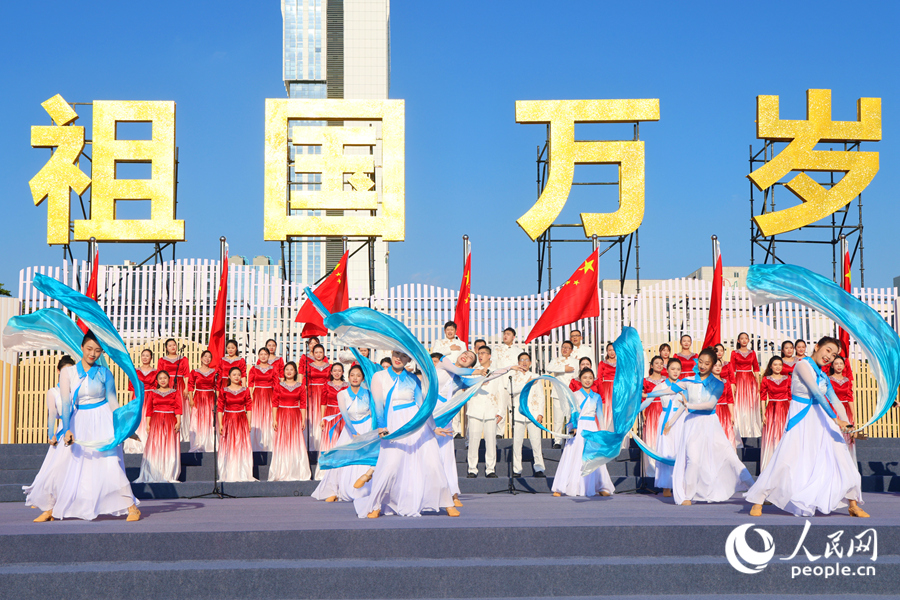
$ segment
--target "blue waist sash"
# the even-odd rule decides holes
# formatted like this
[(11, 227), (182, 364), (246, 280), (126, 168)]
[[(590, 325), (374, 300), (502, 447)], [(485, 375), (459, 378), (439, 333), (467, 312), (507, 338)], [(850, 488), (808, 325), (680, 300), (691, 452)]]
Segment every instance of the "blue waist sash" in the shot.
[(350, 420), (350, 424), (351, 423), (355, 425), (361, 424), (371, 421), (370, 417), (365, 417), (359, 420)]
[(792, 395), (792, 401), (805, 405), (804, 408), (788, 421), (785, 431), (788, 431), (804, 419), (810, 411), (813, 403), (818, 403), (825, 411), (828, 416), (832, 418), (836, 418), (836, 415), (829, 405), (821, 403), (817, 398), (805, 398), (794, 395)]
[(714, 407), (713, 409), (705, 410), (694, 410), (688, 409), (688, 412), (693, 414), (704, 415), (712, 415), (716, 414), (716, 410)]
[(581, 416), (579, 419), (579, 421), (593, 421), (595, 420), (595, 416)]
[(399, 405), (392, 407), (392, 410), (396, 410), (395, 411), (413, 407), (416, 407), (417, 405), (415, 401), (413, 401), (406, 404)]
[(109, 403), (105, 400), (99, 402), (90, 404), (81, 404), (75, 406), (79, 410), (88, 410), (96, 408), (107, 404)]

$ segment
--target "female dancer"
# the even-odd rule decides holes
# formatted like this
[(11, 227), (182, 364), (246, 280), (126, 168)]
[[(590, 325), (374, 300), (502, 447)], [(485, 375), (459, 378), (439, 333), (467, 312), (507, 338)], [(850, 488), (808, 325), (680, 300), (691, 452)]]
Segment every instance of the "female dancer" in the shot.
[(774, 451), (784, 434), (791, 398), (791, 377), (783, 375), (783, 361), (778, 357), (772, 357), (767, 366), (760, 384), (760, 400), (763, 413), (763, 427), (762, 431), (760, 473), (765, 469)]
[[(688, 414), (685, 419), (682, 444), (677, 453), (673, 470), (673, 494), (676, 504), (686, 506), (698, 501), (711, 502), (728, 501), (736, 492), (747, 490), (753, 483), (753, 478), (734, 452), (715, 414), (718, 400), (724, 389), (722, 382), (713, 376), (711, 371), (716, 359), (715, 351), (710, 347), (701, 351), (696, 362), (698, 374), (694, 379), (679, 381), (678, 386), (686, 392)], [(674, 393), (674, 389), (653, 391), (648, 397)]]
[(611, 430), (612, 426), (612, 395), (616, 366), (616, 356), (614, 347), (612, 343), (608, 343), (606, 347), (606, 358), (598, 365), (600, 395), (602, 399), (602, 416), (600, 420), (603, 429)]
[(250, 369), (248, 380), (249, 388), (252, 399), (252, 419), (250, 423), (251, 439), (251, 444), (253, 451), (259, 451), (268, 452), (272, 450), (273, 389), (277, 381), (275, 368), (269, 364), (269, 351), (264, 347), (259, 349), (258, 356), (258, 362)]
[[(71, 447), (67, 445), (59, 446), (58, 443), (64, 432), (62, 428), (57, 429), (57, 420), (61, 426), (63, 410), (59, 385), (47, 390), (46, 403), (48, 414), (48, 430), (49, 448), (41, 467), (33, 482), (30, 486), (23, 486), (23, 490), (26, 495), (26, 506), (35, 507), (43, 511), (33, 522), (44, 522), (53, 520), (52, 509), (58, 496), (59, 489), (71, 461), (72, 453)], [(75, 362), (70, 356), (65, 355), (58, 361), (57, 368), (58, 377), (66, 366), (74, 366)]]
[(291, 361), (284, 366), (284, 380), (275, 384), (275, 393), (272, 420), (275, 433), (272, 454), (272, 463), (268, 473), (268, 481), (310, 480), (311, 474), (304, 432), (306, 425), (306, 402), (305, 389), (295, 363)]
[(738, 335), (736, 350), (731, 353), (731, 361), (734, 371), (735, 390), (734, 394), (735, 410), (735, 418), (740, 436), (745, 437), (759, 437), (761, 433), (761, 426), (758, 387), (756, 375), (759, 371), (759, 363), (755, 351), (749, 348), (749, 335), (743, 332)]
[(790, 377), (798, 361), (798, 360), (794, 355), (794, 345), (792, 341), (788, 340), (782, 342), (781, 348), (782, 370), (782, 374)]
[(148, 431), (139, 476), (136, 483), (177, 483), (181, 468), (180, 443), (181, 418), (183, 411), (182, 404), (176, 390), (170, 387), (170, 378), (167, 371), (159, 370), (157, 374), (156, 389), (146, 393)]
[(106, 368), (95, 364), (104, 351), (93, 332), (89, 331), (84, 337), (81, 345), (82, 359), (76, 366), (65, 367), (61, 372), (60, 385), (60, 397), (70, 400), (75, 409), (70, 421), (70, 429), (64, 434), (67, 446), (78, 440), (72, 451), (72, 461), (60, 488), (58, 500), (52, 510), (52, 518), (59, 519), (72, 517), (91, 520), (102, 514), (127, 515), (127, 521), (136, 521), (140, 518), (139, 503), (132, 494), (131, 487), (125, 472), (121, 445), (104, 453), (81, 444), (114, 438), (113, 413), (118, 404), (113, 374)]
[(862, 502), (860, 473), (852, 459), (842, 434), (848, 426), (843, 406), (832, 390), (829, 379), (820, 368), (832, 362), (840, 350), (840, 341), (830, 337), (822, 337), (815, 346), (812, 355), (798, 363), (791, 379), (792, 396), (787, 427), (766, 468), (745, 496), (748, 502), (753, 504), (750, 514), (755, 517), (761, 516), (763, 502), (768, 501), (795, 516), (812, 517), (817, 510), (826, 514), (848, 505), (850, 516), (869, 517), (859, 506)]
[[(165, 348), (166, 354), (158, 360), (157, 370), (164, 370), (169, 373), (173, 388), (175, 389), (178, 397), (178, 401), (183, 407), (186, 403), (186, 397), (187, 379), (191, 370), (188, 358), (178, 355), (178, 345), (175, 339), (170, 338), (165, 341)], [(181, 420), (181, 438), (188, 441), (190, 434), (189, 412)]]
[[(445, 508), (449, 516), (459, 516), (459, 510), (455, 508), (445, 474), (432, 424), (427, 422), (422, 428), (405, 437), (388, 441), (382, 441), (369, 495), (354, 501), (359, 517), (377, 518), (384, 512), (407, 516), (418, 516), (425, 511), (437, 512)], [(384, 406), (387, 427), (380, 430), (385, 434), (398, 429), (410, 421), (417, 412), (421, 396), (421, 390), (417, 378), (405, 369), (411, 358), (403, 352), (393, 351), (391, 369), (377, 372), (372, 378), (370, 391), (377, 406)]]
[(281, 381), (284, 377), (284, 372), (285, 364), (284, 360), (276, 355), (277, 347), (277, 342), (271, 338), (266, 341), (265, 346), (269, 354), (268, 363), (275, 371), (275, 381)]
[[(615, 490), (605, 464), (586, 476), (582, 476), (582, 456), (584, 445), (583, 431), (597, 431), (597, 410), (602, 398), (591, 390), (594, 380), (593, 370), (583, 369), (580, 374), (581, 389), (576, 395), (579, 407), (579, 420), (574, 425), (577, 429), (574, 437), (568, 439), (564, 448), (552, 486), (553, 495), (557, 497), (564, 495), (571, 496), (593, 496), (597, 494), (604, 496), (611, 496)], [(573, 424), (567, 424), (571, 432)]]
[[(662, 411), (657, 434), (655, 452), (660, 456), (674, 460), (683, 442), (684, 410), (684, 394), (678, 382), (681, 374), (681, 362), (673, 357), (668, 363), (667, 379), (657, 385), (653, 391), (664, 390), (665, 394), (659, 397)], [(663, 488), (663, 497), (672, 497), (672, 480), (673, 466), (656, 461), (655, 470), (655, 480), (654, 485), (658, 488)], [(644, 404), (655, 400), (650, 397)]]
[[(338, 446), (349, 443), (353, 438), (372, 430), (372, 420), (369, 391), (362, 386), (364, 378), (362, 367), (353, 364), (348, 373), (349, 386), (338, 393), (337, 398), (345, 425), (336, 444)], [(326, 470), (325, 475), (311, 497), (328, 502), (341, 501), (353, 501), (369, 493), (368, 488), (362, 489), (371, 478), (373, 469), (364, 465), (352, 465), (333, 469)], [(358, 487), (354, 484), (362, 478), (363, 484)]]
[(325, 385), (330, 377), (329, 368), (330, 366), (322, 345), (317, 343), (312, 349), (312, 358), (305, 356), (305, 373), (303, 372), (304, 366), (300, 365), (301, 373), (306, 377), (306, 381), (308, 393), (307, 402), (310, 423), (312, 423), (309, 433), (310, 439), (310, 448), (317, 451), (321, 449), (322, 442), (323, 394)]
[[(846, 365), (845, 359), (841, 356), (836, 356), (830, 366), (830, 382), (837, 398), (841, 401), (847, 416), (847, 420), (851, 427), (855, 424), (853, 405), (854, 398), (853, 387), (853, 381), (851, 377), (847, 376), (849, 369)], [(855, 435), (845, 434), (844, 436), (849, 448), (854, 463), (856, 463), (856, 439)]]
[(221, 481), (257, 481), (253, 476), (253, 460), (250, 442), (250, 429), (249, 424), (252, 417), (252, 400), (248, 389), (242, 386), (242, 370), (237, 366), (232, 366), (228, 374), (229, 383), (219, 396), (217, 407), (219, 415), (219, 433), (220, 437), (218, 459), (219, 477)]
[[(144, 349), (141, 351), (140, 358), (141, 364), (137, 370), (137, 375), (144, 387), (145, 393), (144, 403), (141, 422), (134, 435), (125, 440), (123, 447), (124, 453), (131, 454), (142, 454), (144, 449), (144, 444), (146, 440), (147, 426), (147, 407), (146, 403), (147, 393), (156, 386), (156, 376), (158, 371), (152, 367), (153, 353), (150, 349)], [(129, 381), (129, 390), (134, 398), (134, 390), (132, 385)]]
[[(341, 362), (332, 363), (329, 373), (329, 378), (322, 391), (322, 406), (321, 439), (320, 452), (331, 449), (335, 444), (344, 426), (338, 400), (338, 394), (349, 386), (344, 378), (344, 368)], [(317, 478), (321, 478), (321, 474), (317, 472)]]
[[(659, 418), (662, 412), (661, 401), (656, 399), (651, 399), (649, 404), (643, 410), (644, 417), (642, 429), (643, 442), (655, 452), (659, 427)], [(665, 364), (661, 356), (656, 356), (651, 359), (649, 376), (643, 381), (643, 393), (644, 397), (666, 379)], [(644, 461), (644, 473), (649, 477), (654, 471), (656, 461), (644, 455), (642, 460)]]
[(723, 366), (721, 359), (717, 359), (712, 371), (713, 375), (723, 382), (723, 391), (717, 403), (716, 413), (723, 430), (732, 446), (736, 450), (738, 446), (739, 437), (735, 435), (735, 430), (733, 418), (733, 409), (734, 399), (730, 382), (722, 376)]
[(220, 392), (230, 384), (230, 370), (235, 367), (239, 369), (241, 376), (241, 383), (245, 382), (247, 377), (246, 362), (244, 359), (237, 356), (238, 346), (236, 340), (228, 340), (226, 343), (226, 356), (222, 357), (218, 364), (218, 377)]
[(682, 365), (681, 379), (687, 379), (695, 377), (695, 365), (698, 355), (692, 352), (691, 347), (692, 343), (692, 339), (690, 335), (684, 334), (680, 340), (681, 351), (675, 354), (674, 358), (678, 359)]
[(208, 349), (201, 354), (201, 367), (190, 372), (188, 383), (188, 390), (191, 416), (190, 421), (190, 452), (209, 452), (213, 450), (214, 431), (213, 416), (217, 402), (216, 385), (217, 371), (209, 366), (212, 359), (212, 353)]

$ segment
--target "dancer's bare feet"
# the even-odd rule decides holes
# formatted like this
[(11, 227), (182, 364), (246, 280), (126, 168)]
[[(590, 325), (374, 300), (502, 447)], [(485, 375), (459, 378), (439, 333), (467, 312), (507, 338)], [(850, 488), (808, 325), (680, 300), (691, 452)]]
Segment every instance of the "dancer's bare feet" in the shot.
[(137, 521), (141, 518), (141, 513), (139, 509), (138, 509), (136, 505), (132, 505), (128, 510), (128, 515), (125, 521)]
[(561, 493), (557, 492), (553, 492), (553, 496), (556, 497), (561, 497), (562, 495)]
[(49, 511), (45, 511), (34, 520), (35, 523), (53, 521), (54, 519), (52, 515), (52, 510), (47, 510)]
[(448, 507), (447, 509), (446, 507), (447, 515), (451, 517), (456, 517), (460, 516), (460, 512), (455, 508), (453, 507)]
[(670, 488), (664, 488), (663, 491), (663, 497), (672, 497), (672, 492)]
[(754, 504), (751, 509), (750, 512), (750, 516), (757, 517), (763, 516), (762, 515), (762, 504)]
[(599, 495), (603, 497), (607, 497), (611, 496), (611, 493), (610, 492), (605, 490), (601, 490), (599, 493)]
[(457, 495), (454, 495), (453, 499), (454, 505), (456, 508), (463, 507), (463, 504), (459, 499)]
[(376, 509), (371, 512), (367, 515), (367, 518), (374, 519), (379, 517), (380, 515), (380, 509)]
[(370, 471), (360, 477), (354, 484), (354, 489), (359, 489), (361, 488), (372, 479), (372, 472)]
[(335, 495), (336, 496), (332, 496), (325, 499), (325, 502), (333, 502), (337, 501), (337, 496)]
[(692, 502), (689, 500), (684, 500), (681, 504), (681, 506), (688, 506), (692, 505)]
[(854, 517), (865, 518), (871, 517), (870, 515), (860, 508), (855, 500), (851, 500), (849, 503), (849, 514)]

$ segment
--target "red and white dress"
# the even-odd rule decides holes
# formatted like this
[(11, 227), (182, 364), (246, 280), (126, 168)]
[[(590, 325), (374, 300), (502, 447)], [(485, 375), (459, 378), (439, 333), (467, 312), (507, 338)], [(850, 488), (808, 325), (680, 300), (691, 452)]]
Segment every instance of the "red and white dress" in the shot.
[[(831, 376), (830, 380), (836, 395), (841, 402), (846, 412), (849, 423), (855, 424), (853, 406), (854, 399), (853, 386), (853, 379), (846, 377), (842, 377), (839, 379), (835, 376)], [(847, 434), (843, 434), (848, 445), (852, 458), (856, 463), (856, 439)]]
[[(280, 357), (269, 356), (268, 365), (272, 367), (275, 371), (275, 381), (277, 382), (283, 379), (284, 375), (284, 370), (285, 364), (284, 360)], [(261, 364), (259, 360), (256, 364)]]
[(219, 442), (218, 464), (219, 478), (223, 482), (256, 481), (253, 475), (253, 460), (250, 442), (250, 430), (246, 412), (252, 410), (252, 400), (249, 392), (246, 387), (241, 387), (236, 391), (227, 386), (219, 396), (217, 404), (218, 412), (224, 413), (221, 421), (223, 430)]
[[(649, 448), (656, 451), (656, 445), (659, 427), (659, 420), (662, 413), (660, 398), (653, 398), (650, 405), (643, 411), (644, 419), (642, 429), (642, 438)], [(667, 380), (661, 375), (659, 379), (654, 379), (650, 377), (645, 378), (643, 382), (643, 393), (647, 394), (651, 392), (661, 383)], [(644, 468), (644, 477), (652, 477), (655, 473), (655, 461), (643, 454)]]
[[(174, 359), (164, 356), (158, 360), (157, 370), (166, 370), (170, 377), (170, 385), (176, 392), (183, 406), (187, 404), (186, 392), (187, 386), (187, 380), (191, 371), (189, 362), (186, 357), (181, 357)], [(182, 414), (181, 433), (181, 438), (185, 440), (189, 440), (190, 430), (190, 417), (189, 413)]]
[(731, 363), (733, 367), (735, 387), (734, 396), (734, 416), (739, 434), (743, 437), (760, 437), (761, 431), (760, 402), (756, 375), (759, 371), (759, 363), (755, 351), (749, 350), (745, 353), (740, 350), (734, 350), (731, 355)]
[[(141, 368), (136, 368), (137, 374), (144, 387), (144, 404), (142, 410), (141, 421), (135, 435), (140, 439), (134, 439), (130, 437), (126, 439), (123, 445), (123, 449), (124, 453), (133, 454), (142, 454), (147, 435), (146, 419), (147, 415), (147, 395), (149, 391), (156, 388), (156, 377), (158, 370), (154, 369), (145, 371)], [(134, 399), (134, 389), (129, 381), (129, 389)]]
[[(798, 361), (794, 356), (789, 359), (782, 357), (782, 375), (791, 376), (796, 365)], [(790, 360), (790, 362), (787, 361)]]
[(233, 357), (223, 356), (220, 360), (217, 367), (219, 377), (218, 379), (219, 389), (220, 393), (226, 386), (230, 385), (229, 372), (234, 366), (240, 369), (241, 377), (246, 379), (247, 375), (246, 361), (242, 358), (238, 357)]
[(272, 450), (273, 418), (273, 401), (274, 387), (277, 382), (275, 367), (257, 364), (250, 368), (249, 377), (249, 386), (252, 390), (252, 413), (250, 426), (251, 436), (251, 444), (253, 451), (263, 451), (268, 452)]
[(612, 414), (613, 384), (615, 376), (616, 364), (610, 364), (605, 360), (600, 362), (598, 371), (599, 389), (599, 394), (602, 400), (602, 416), (598, 418), (601, 430), (612, 430), (613, 422)]
[(322, 396), (322, 443), (320, 447), (320, 452), (332, 449), (344, 427), (344, 423), (341, 414), (338, 399), (338, 394), (348, 387), (348, 383), (342, 381), (335, 385), (334, 382), (329, 382), (324, 386)]
[(190, 374), (188, 381), (188, 391), (193, 393), (193, 405), (190, 410), (190, 428), (189, 439), (191, 452), (212, 452), (214, 448), (214, 427), (213, 414), (216, 408), (217, 397), (216, 386), (217, 371), (213, 368), (206, 371), (195, 369)]
[(733, 448), (737, 449), (740, 439), (735, 432), (735, 427), (732, 414), (734, 409), (734, 398), (731, 383), (723, 377), (724, 381), (724, 389), (722, 394), (717, 403), (716, 413), (720, 423), (727, 437)]
[(308, 393), (307, 399), (308, 417), (311, 425), (308, 429), (308, 445), (311, 450), (321, 451), (322, 435), (321, 421), (323, 416), (323, 397), (324, 387), (329, 378), (331, 366), (326, 360), (324, 366), (317, 367), (310, 358), (305, 363), (301, 374), (307, 377)]
[(181, 397), (174, 388), (164, 392), (152, 390), (146, 394), (147, 408), (147, 415), (150, 419), (150, 426), (144, 449), (140, 473), (136, 483), (176, 483), (181, 471), (180, 448), (180, 431), (176, 430), (177, 416), (183, 414)]
[(719, 377), (726, 383), (726, 387), (730, 386), (734, 384), (734, 375), (733, 366), (731, 362), (723, 361), (723, 366)]
[(681, 363), (682, 371), (679, 379), (686, 379), (696, 377), (695, 365), (698, 358), (698, 354), (693, 354), (686, 356), (681, 353), (677, 353), (672, 357), (677, 359)]
[(761, 380), (760, 391), (760, 401), (768, 401), (765, 411), (765, 422), (762, 429), (761, 452), (760, 473), (764, 470), (782, 437), (786, 428), (791, 401), (791, 392), (792, 378), (783, 374), (780, 380), (772, 376), (765, 377)]
[(307, 480), (311, 479), (311, 473), (305, 437), (302, 427), (303, 420), (302, 411), (306, 410), (305, 386), (301, 383), (287, 385), (283, 382), (275, 383), (274, 394), (274, 404), (277, 408), (277, 432), (275, 430), (272, 454), (272, 462), (268, 472), (268, 481), (286, 481)]

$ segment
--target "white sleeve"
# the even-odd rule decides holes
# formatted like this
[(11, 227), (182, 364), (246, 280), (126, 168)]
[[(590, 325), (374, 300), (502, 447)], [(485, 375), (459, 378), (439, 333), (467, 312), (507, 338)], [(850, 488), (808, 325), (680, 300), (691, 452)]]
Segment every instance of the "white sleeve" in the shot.
[(48, 413), (48, 432), (52, 431), (54, 434), (56, 431), (56, 420), (62, 417), (57, 412), (57, 404), (54, 391), (58, 392), (58, 388), (54, 387), (48, 390), (46, 396), (46, 402)]
[(821, 402), (831, 406), (837, 416), (840, 420), (847, 421), (847, 414), (841, 402), (836, 397), (832, 399), (822, 395), (818, 388), (818, 384), (816, 375), (807, 361), (802, 361), (794, 368), (793, 375), (799, 377), (801, 381), (805, 386), (811, 397), (816, 399)]
[(559, 358), (556, 358), (548, 364), (545, 370), (549, 373), (556, 375), (565, 373), (565, 368), (566, 366), (565, 361)]

